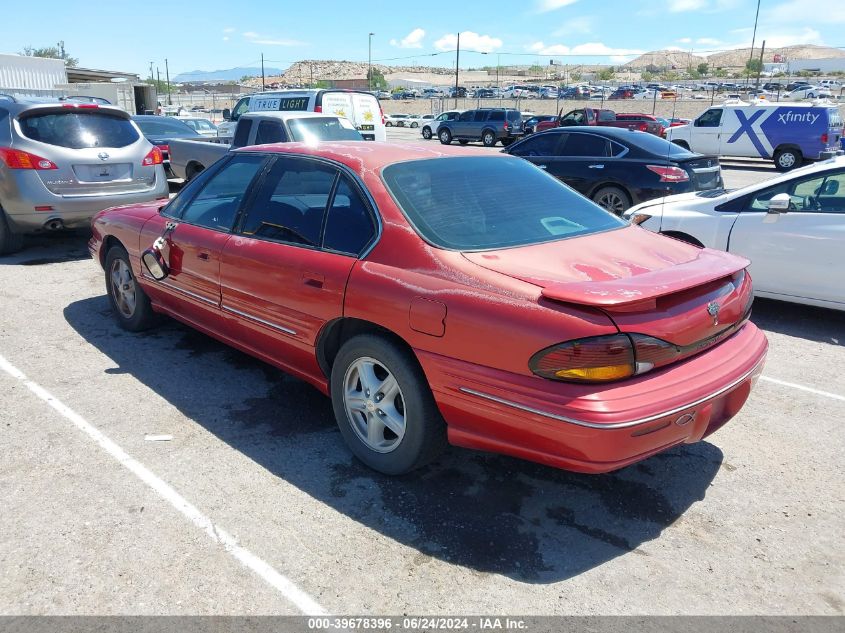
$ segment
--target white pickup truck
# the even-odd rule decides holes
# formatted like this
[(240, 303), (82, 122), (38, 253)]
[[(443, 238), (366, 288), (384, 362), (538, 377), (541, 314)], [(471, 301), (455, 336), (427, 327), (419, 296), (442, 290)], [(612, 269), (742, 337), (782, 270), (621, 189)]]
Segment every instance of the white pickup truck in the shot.
[(234, 149), (249, 146), (273, 143), (296, 142), (314, 143), (322, 141), (364, 141), (363, 137), (346, 118), (318, 113), (302, 112), (257, 111), (245, 113), (238, 119), (233, 138), (223, 137), (210, 137), (192, 140), (170, 140), (170, 167), (176, 177), (189, 180)]

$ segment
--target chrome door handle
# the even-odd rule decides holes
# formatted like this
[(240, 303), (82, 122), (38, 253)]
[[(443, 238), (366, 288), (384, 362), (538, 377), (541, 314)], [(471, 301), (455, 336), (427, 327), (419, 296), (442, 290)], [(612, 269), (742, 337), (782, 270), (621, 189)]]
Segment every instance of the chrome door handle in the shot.
[(592, 164), (594, 165), (589, 165), (588, 168), (593, 169), (603, 169), (605, 166), (602, 164)]

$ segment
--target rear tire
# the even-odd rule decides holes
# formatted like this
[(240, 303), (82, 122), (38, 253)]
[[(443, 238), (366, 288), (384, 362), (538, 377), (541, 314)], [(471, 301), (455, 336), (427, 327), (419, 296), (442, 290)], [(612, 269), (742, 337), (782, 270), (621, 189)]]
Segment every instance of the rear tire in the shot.
[(628, 194), (621, 188), (614, 186), (605, 186), (596, 191), (591, 198), (595, 203), (618, 216), (620, 215), (631, 206), (631, 200)]
[(449, 145), (452, 141), (452, 135), (449, 129), (443, 129), (438, 132), (438, 136), (441, 144)]
[(425, 126), (422, 130), (422, 137), (426, 140), (430, 140), (432, 137), (432, 132), (430, 127), (429, 126)]
[(803, 159), (801, 152), (791, 148), (776, 151), (773, 157), (776, 169), (779, 171), (787, 171), (801, 166)]
[(438, 409), (424, 374), (411, 353), (388, 339), (373, 335), (360, 335), (349, 340), (341, 348), (333, 364), (331, 374), (331, 397), (336, 420), (345, 441), (354, 455), (372, 469), (388, 475), (400, 475), (422, 466), (437, 457), (446, 445), (446, 426)]
[(186, 169), (186, 182), (189, 182), (191, 180), (203, 171), (204, 171), (204, 166), (200, 165), (193, 164)]
[(419, 126), (420, 125), (416, 122), (412, 122), (410, 125), (411, 128), (418, 128)]
[(121, 246), (113, 246), (108, 251), (105, 262), (105, 279), (106, 289), (115, 319), (122, 329), (133, 332), (138, 332), (152, 327), (159, 322), (159, 317), (152, 309), (149, 298), (138, 283), (132, 270), (127, 251)]
[(481, 136), (482, 144), (486, 147), (494, 147), (497, 141), (495, 131), (488, 129), (482, 130), (482, 138)]
[(0, 255), (12, 254), (20, 250), (23, 245), (23, 235), (12, 232), (4, 211), (0, 207)]

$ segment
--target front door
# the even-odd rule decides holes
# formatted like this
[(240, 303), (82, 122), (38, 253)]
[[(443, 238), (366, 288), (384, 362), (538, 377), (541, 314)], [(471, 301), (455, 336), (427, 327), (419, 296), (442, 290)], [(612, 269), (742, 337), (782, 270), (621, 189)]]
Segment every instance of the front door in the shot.
[[(750, 197), (743, 210), (738, 216), (730, 235), (729, 250), (752, 260), (751, 272), (756, 290), (781, 296), (785, 299), (797, 297), (845, 305), (845, 285), (835, 271), (841, 270), (842, 254), (845, 250), (845, 170), (826, 175), (817, 173), (767, 188)], [(783, 214), (767, 213), (768, 201), (779, 192), (789, 194), (791, 202), (789, 210)]]
[[(229, 239), (236, 215), (246, 193), (265, 160), (261, 155), (242, 154), (234, 157), (179, 196), (159, 214), (146, 223), (141, 233), (140, 250), (150, 247), (158, 237), (164, 235), (166, 239), (165, 253), (171, 273), (163, 280), (151, 284), (160, 291), (154, 299), (173, 308), (190, 320), (208, 325), (208, 317), (220, 310), (220, 258), (224, 246)], [(167, 230), (168, 223), (176, 228)]]
[(720, 155), (720, 139), (722, 130), (723, 108), (712, 108), (706, 111), (693, 121), (691, 130), (690, 143), (690, 149), (694, 152), (711, 155)]
[(346, 282), (359, 254), (375, 236), (373, 216), (353, 183), (336, 168), (307, 158), (280, 157), (275, 161), (245, 213), (237, 233), (225, 246), (222, 256), (221, 281), (223, 310), (240, 318), (241, 341), (279, 366), (317, 375), (314, 348), (319, 332), (328, 321), (342, 316)]

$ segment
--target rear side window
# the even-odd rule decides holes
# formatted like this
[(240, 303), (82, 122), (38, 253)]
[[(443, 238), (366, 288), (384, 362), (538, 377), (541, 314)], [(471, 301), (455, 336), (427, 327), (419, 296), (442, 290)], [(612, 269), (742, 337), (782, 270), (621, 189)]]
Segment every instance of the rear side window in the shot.
[(504, 111), (499, 110), (495, 110), (490, 113), (489, 121), (505, 121), (505, 115)]
[(292, 140), (302, 142), (330, 141), (363, 140), (362, 136), (355, 128), (351, 122), (344, 118), (322, 117), (308, 117), (310, 118), (295, 119), (288, 122)]
[(482, 122), (486, 121), (488, 112), (479, 110), (475, 112), (474, 118), (474, 122)]
[(346, 177), (342, 177), (338, 185), (332, 205), (329, 210), (326, 224), (323, 247), (331, 250), (354, 255), (358, 255), (372, 239), (376, 230), (371, 216), (365, 204), (355, 188), (351, 185)]
[(521, 113), (518, 111), (514, 110), (511, 110), (507, 111), (507, 116), (508, 120), (514, 121), (518, 121), (521, 120)]
[(140, 138), (136, 130), (128, 119), (99, 112), (78, 112), (72, 111), (35, 114), (20, 118), (19, 122), (22, 134), (29, 139), (57, 146), (74, 149), (95, 148), (121, 148), (132, 144)]
[(280, 122), (263, 120), (265, 121), (259, 121), (255, 139), (255, 144), (283, 143), (286, 139)]
[(233, 142), (234, 147), (243, 147), (247, 145), (253, 121), (250, 119), (240, 119), (236, 127)]
[(610, 155), (607, 140), (601, 137), (590, 134), (571, 133), (567, 138), (560, 153), (564, 156), (583, 157), (605, 157)]

